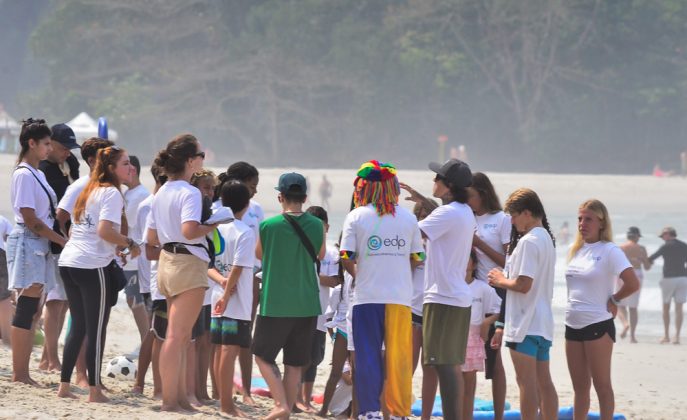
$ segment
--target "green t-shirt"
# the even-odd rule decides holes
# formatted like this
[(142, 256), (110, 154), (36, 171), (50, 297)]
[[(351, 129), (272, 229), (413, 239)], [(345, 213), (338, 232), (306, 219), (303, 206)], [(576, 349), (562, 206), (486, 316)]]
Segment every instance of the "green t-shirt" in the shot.
[[(274, 317), (305, 317), (321, 315), (321, 310), (319, 298), (319, 280), (314, 262), (291, 224), (281, 214), (265, 220), (260, 224), (260, 238), (263, 252), (262, 265), (263, 274), (262, 279), (262, 289), (260, 297), (260, 315)], [(308, 212), (298, 216), (293, 216), (311, 241), (316, 253), (320, 250), (323, 243), (324, 230), (322, 221)]]

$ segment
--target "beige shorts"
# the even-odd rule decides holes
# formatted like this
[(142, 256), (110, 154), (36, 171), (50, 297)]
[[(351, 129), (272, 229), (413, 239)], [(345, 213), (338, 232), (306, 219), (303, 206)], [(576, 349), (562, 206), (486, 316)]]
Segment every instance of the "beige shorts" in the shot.
[(157, 277), (159, 292), (167, 298), (173, 297), (191, 289), (198, 288), (208, 289), (207, 271), (208, 269), (208, 263), (191, 254), (175, 254), (162, 250), (160, 254)]

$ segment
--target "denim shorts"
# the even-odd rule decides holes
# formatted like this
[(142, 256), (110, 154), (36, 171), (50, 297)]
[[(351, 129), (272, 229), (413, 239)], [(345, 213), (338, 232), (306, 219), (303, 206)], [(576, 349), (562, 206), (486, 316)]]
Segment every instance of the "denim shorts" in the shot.
[(21, 224), (17, 224), (9, 236), (6, 243), (6, 253), (9, 282), (9, 289), (22, 289), (27, 288), (34, 284), (43, 284), (45, 292), (49, 291), (55, 286), (55, 269), (48, 239), (40, 237), (32, 232)]
[(64, 288), (64, 284), (59, 272), (58, 261), (59, 255), (52, 254), (52, 264), (54, 265), (55, 273), (55, 283), (53, 287), (49, 290), (47, 292), (46, 302), (53, 301), (67, 301), (66, 292)]

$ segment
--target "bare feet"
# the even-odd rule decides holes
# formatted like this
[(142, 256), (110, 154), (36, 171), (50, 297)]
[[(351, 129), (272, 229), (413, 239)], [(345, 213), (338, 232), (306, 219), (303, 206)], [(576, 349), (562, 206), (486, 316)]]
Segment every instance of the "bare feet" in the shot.
[(678, 345), (680, 344), (680, 340), (677, 336), (673, 341), (673, 344)]
[(48, 363), (47, 359), (42, 359), (39, 364), (38, 366), (39, 370), (45, 371), (48, 370)]
[(132, 393), (138, 395), (142, 395), (143, 393), (143, 387), (139, 385), (134, 385), (132, 389)]
[(194, 396), (196, 395), (189, 395), (188, 397), (187, 395), (188, 401), (188, 403), (193, 407), (201, 407), (204, 405)]
[(161, 392), (156, 392), (158, 393), (154, 393), (153, 398), (155, 400), (162, 400), (162, 396)]
[(110, 399), (103, 394), (101, 389), (96, 386), (92, 387), (90, 387), (89, 391), (89, 395), (88, 402), (95, 403), (106, 403), (110, 401)]
[(253, 399), (251, 395), (244, 394), (243, 397), (243, 404), (251, 406), (255, 406), (256, 404), (255, 400)]
[[(302, 412), (309, 413), (315, 413), (316, 409), (310, 405), (299, 402), (295, 403), (296, 408)], [(292, 412), (298, 412), (295, 408)]]
[(61, 364), (58, 362), (50, 364), (49, 364), (47, 370), (53, 372), (60, 372), (62, 368)]
[(66, 398), (77, 399), (78, 397), (74, 394), (71, 391), (71, 387), (69, 383), (65, 383), (61, 382), (58, 387), (58, 391), (57, 396), (61, 398)]
[(632, 337), (630, 341), (630, 343), (638, 343), (638, 342), (635, 337)]
[(661, 339), (660, 344), (665, 344), (670, 342), (670, 341), (669, 337), (665, 337)]
[(316, 413), (317, 416), (325, 418), (328, 417), (328, 413), (326, 412), (324, 412), (321, 410)]
[(622, 333), (621, 331), (620, 337), (621, 339), (625, 339), (629, 330), (629, 325), (625, 325), (623, 328)]
[(41, 387), (38, 383), (27, 375), (25, 376), (13, 376), (12, 381), (22, 383), (36, 387)]
[(274, 408), (273, 409), (263, 420), (275, 420), (283, 418), (289, 418), (290, 412), (290, 411), (284, 408), (278, 406)]
[(246, 414), (240, 410), (233, 404), (232, 403), (230, 407), (221, 407), (221, 411), (229, 415), (242, 418), (247, 418)]
[[(197, 409), (193, 406), (189, 400), (182, 400), (184, 401), (179, 401), (179, 406), (182, 410), (190, 412), (197, 412)], [(196, 401), (194, 396), (195, 403), (198, 404), (197, 406), (202, 406)]]

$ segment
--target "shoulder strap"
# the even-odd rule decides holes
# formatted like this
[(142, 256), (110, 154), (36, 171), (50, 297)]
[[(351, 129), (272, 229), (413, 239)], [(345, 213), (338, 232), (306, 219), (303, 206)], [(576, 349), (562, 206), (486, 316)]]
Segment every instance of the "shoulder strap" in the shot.
[(317, 274), (319, 275), (321, 263), (317, 257), (317, 254), (312, 243), (294, 217), (285, 213), (284, 212), (283, 216), (291, 225), (299, 237), (302, 243), (313, 260), (317, 267)]
[(44, 191), (48, 197), (49, 202), (50, 206), (50, 210), (53, 220), (56, 220), (56, 212), (54, 204), (51, 196), (47, 189), (40, 180), (35, 174), (32, 170), (25, 166), (18, 166), (14, 169), (16, 170), (21, 169), (27, 169), (33, 176)]

